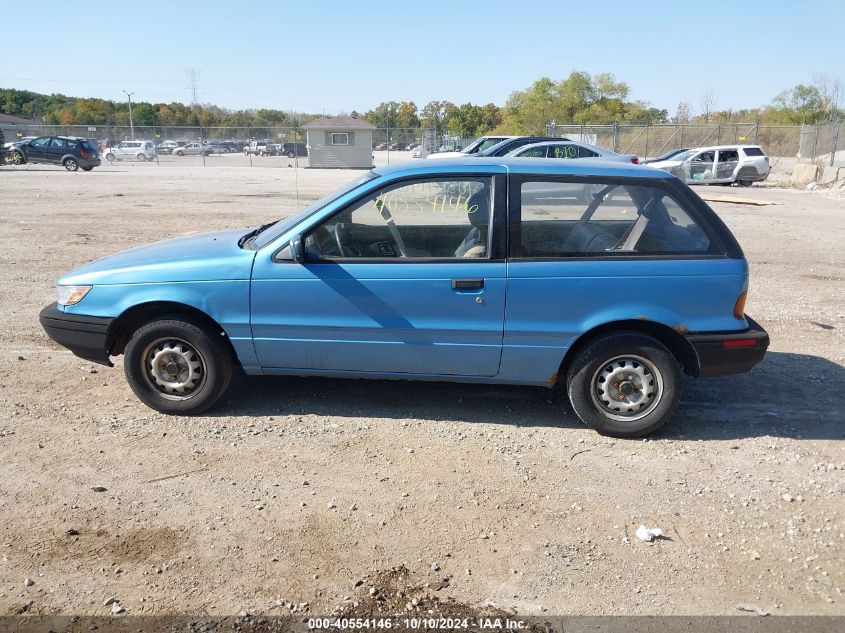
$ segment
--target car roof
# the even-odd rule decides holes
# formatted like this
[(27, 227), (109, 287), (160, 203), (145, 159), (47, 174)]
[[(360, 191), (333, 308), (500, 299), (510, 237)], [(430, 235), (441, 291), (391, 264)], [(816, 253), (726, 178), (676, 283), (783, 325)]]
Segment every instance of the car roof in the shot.
[(724, 149), (747, 148), (760, 148), (761, 150), (761, 145), (755, 144), (728, 144), (726, 145), (706, 146), (691, 148), (689, 148), (693, 151), (698, 151), (717, 150)]
[(497, 172), (501, 173), (588, 176), (649, 178), (654, 179), (666, 179), (675, 177), (667, 172), (646, 166), (591, 158), (564, 161), (544, 158), (511, 158), (464, 157), (460, 158), (443, 158), (423, 164), (416, 162), (406, 162), (388, 166), (377, 167), (373, 171), (381, 176), (416, 175), (422, 176), (455, 173), (484, 173)]

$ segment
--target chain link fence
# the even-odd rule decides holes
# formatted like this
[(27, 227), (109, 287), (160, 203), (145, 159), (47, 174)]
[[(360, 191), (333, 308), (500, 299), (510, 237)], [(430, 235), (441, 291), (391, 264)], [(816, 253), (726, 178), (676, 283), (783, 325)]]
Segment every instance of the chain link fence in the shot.
[[(790, 157), (832, 164), (845, 163), (845, 133), (841, 121), (819, 125), (766, 126), (755, 123), (675, 124), (614, 124), (608, 125), (562, 124), (552, 122), (547, 125), (547, 135), (595, 144), (624, 154), (634, 154), (644, 159), (658, 156), (672, 149), (729, 144), (760, 144), (770, 157)], [(26, 136), (61, 135), (84, 137), (112, 143), (133, 139), (153, 141), (157, 144), (168, 140), (190, 142), (232, 141), (242, 143), (252, 140), (266, 140), (274, 143), (305, 142), (306, 136), (302, 127), (223, 127), (151, 126), (19, 125), (3, 125), (7, 143)], [(420, 128), (379, 128), (373, 131), (373, 149), (377, 151), (402, 152), (424, 142), (429, 152), (442, 146), (458, 149), (468, 144), (468, 140), (438, 135), (432, 130)]]
[(590, 125), (575, 124), (563, 125), (552, 122), (547, 127), (547, 136), (561, 137), (602, 146), (624, 154), (635, 154), (641, 158), (654, 158), (672, 149), (733, 144), (746, 144), (761, 145), (770, 157), (796, 157), (813, 161), (821, 159), (833, 165), (835, 161), (843, 162), (845, 157), (837, 157), (837, 152), (845, 149), (845, 141), (841, 137), (842, 122), (834, 122), (822, 125), (765, 126), (754, 123), (678, 124), (632, 125), (628, 124)]

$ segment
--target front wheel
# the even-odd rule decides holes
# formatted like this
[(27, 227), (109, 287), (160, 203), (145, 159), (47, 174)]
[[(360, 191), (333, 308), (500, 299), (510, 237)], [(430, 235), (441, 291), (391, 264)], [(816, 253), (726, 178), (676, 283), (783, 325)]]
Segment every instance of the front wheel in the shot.
[(11, 152), (8, 157), (7, 160), (8, 163), (16, 165), (20, 165), (25, 164), (26, 161), (22, 153), (18, 152)]
[(287, 152), (286, 156), (290, 159), (294, 158), (294, 152), (290, 151), (288, 152)]
[(79, 169), (79, 165), (77, 160), (73, 158), (69, 157), (63, 161), (63, 165), (66, 170), (74, 172)]
[(115, 155), (111, 153), (107, 153), (105, 157), (106, 159), (106, 160), (110, 161), (110, 162), (115, 160)]
[(576, 358), (568, 372), (568, 395), (574, 411), (586, 425), (604, 435), (627, 438), (644, 436), (656, 430), (670, 419), (680, 399), (682, 378), (680, 365), (672, 353), (654, 337), (634, 332), (623, 332), (602, 337), (589, 344)]
[(227, 389), (232, 376), (233, 362), (229, 352), (222, 343), (220, 336), (191, 322), (177, 319), (163, 319), (148, 323), (135, 332), (126, 347), (124, 368), (129, 385), (142, 402), (154, 409), (165, 414), (190, 415), (200, 413), (213, 405)]
[(137, 155), (137, 160), (139, 160), (141, 162), (145, 162), (147, 159), (146, 155), (145, 155), (141, 153)]
[(176, 152), (176, 155), (181, 157), (184, 156), (184, 152), (180, 150)]

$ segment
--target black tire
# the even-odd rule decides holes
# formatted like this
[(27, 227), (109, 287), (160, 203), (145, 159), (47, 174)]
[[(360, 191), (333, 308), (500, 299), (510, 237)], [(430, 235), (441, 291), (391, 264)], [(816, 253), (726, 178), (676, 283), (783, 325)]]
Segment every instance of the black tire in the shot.
[(292, 159), (295, 157), (294, 152), (290, 151), (285, 155), (290, 159)]
[(137, 158), (140, 162), (144, 162), (148, 159), (146, 157), (143, 153), (139, 153), (137, 156)]
[(75, 158), (71, 157), (66, 157), (62, 163), (66, 170), (73, 172), (77, 171), (79, 168), (79, 163)]
[(603, 435), (622, 438), (640, 437), (651, 433), (668, 421), (674, 412), (680, 399), (682, 384), (681, 368), (676, 358), (663, 344), (651, 336), (635, 332), (621, 332), (602, 337), (589, 344), (575, 359), (568, 372), (567, 385), (570, 402), (576, 414), (588, 426)]
[(88, 172), (92, 171), (93, 167), (94, 166), (88, 166), (80, 168), (83, 169), (81, 170)]
[(744, 187), (750, 187), (754, 184), (752, 180), (743, 179), (745, 180), (738, 180), (737, 182), (739, 186)]
[(184, 152), (180, 150), (176, 152), (176, 155), (182, 157), (180, 156), (184, 156)]
[[(128, 383), (140, 400), (153, 409), (166, 414), (187, 415), (199, 414), (209, 408), (224, 394), (231, 380), (233, 369), (233, 361), (231, 355), (214, 332), (190, 322), (177, 318), (166, 318), (147, 323), (135, 332), (126, 346), (124, 368)], [(164, 386), (156, 379), (155, 366), (159, 376), (169, 376), (168, 371), (175, 371), (181, 381), (166, 382), (170, 388)], [(183, 385), (181, 393), (174, 385)]]
[(105, 156), (106, 160), (110, 161), (110, 162), (115, 160), (116, 157), (111, 153), (107, 153)]
[(24, 156), (21, 152), (14, 151), (9, 153), (7, 160), (8, 164), (20, 165), (25, 164), (26, 160)]

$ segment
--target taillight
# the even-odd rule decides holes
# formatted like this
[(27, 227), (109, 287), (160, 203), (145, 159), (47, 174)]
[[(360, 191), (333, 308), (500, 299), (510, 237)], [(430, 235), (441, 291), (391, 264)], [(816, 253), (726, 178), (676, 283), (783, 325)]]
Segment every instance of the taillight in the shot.
[(631, 158), (631, 163), (637, 165), (639, 164), (639, 160), (638, 157), (635, 156)]
[(743, 320), (744, 316), (745, 305), (747, 296), (747, 290), (741, 293), (737, 299), (734, 309), (733, 314), (736, 319)]
[(757, 339), (734, 339), (732, 340), (725, 340), (722, 342), (724, 347), (728, 348), (753, 347), (757, 345)]
[(84, 149), (81, 149), (80, 152), (80, 156), (87, 159), (89, 157), (89, 153)]

